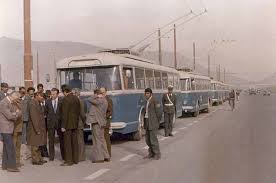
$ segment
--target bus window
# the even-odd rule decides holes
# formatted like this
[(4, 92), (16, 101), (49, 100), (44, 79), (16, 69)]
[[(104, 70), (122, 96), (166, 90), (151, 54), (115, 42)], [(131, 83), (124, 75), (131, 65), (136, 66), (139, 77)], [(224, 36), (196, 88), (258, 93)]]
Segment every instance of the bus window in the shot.
[(146, 70), (146, 87), (148, 87), (154, 89), (154, 81), (153, 70)]
[(187, 91), (187, 79), (181, 79), (180, 82), (181, 87), (181, 91)]
[(63, 70), (60, 72), (61, 76), (61, 84), (67, 84), (72, 88), (78, 88), (82, 90), (83, 91), (91, 91), (99, 87), (105, 87), (109, 90), (120, 90), (121, 88), (120, 76), (119, 71), (119, 67), (117, 66), (112, 66), (108, 67), (99, 67), (89, 68), (73, 69), (69, 69)]
[(167, 89), (168, 85), (168, 77), (167, 73), (163, 72), (162, 75), (162, 84), (163, 82), (162, 86), (163, 84), (163, 89)]
[(173, 74), (168, 74), (168, 84), (174, 86)]
[(123, 70), (123, 76), (124, 86), (126, 90), (129, 89), (134, 89), (134, 81), (133, 70), (132, 68), (128, 68), (124, 67)]
[(136, 88), (139, 89), (145, 89), (145, 82), (144, 69), (136, 68), (135, 69), (136, 85), (137, 85)]
[(156, 90), (157, 89), (162, 89), (162, 88), (161, 73), (157, 71), (154, 71), (155, 81)]
[(179, 88), (179, 79), (178, 75), (174, 75), (174, 85), (173, 85), (175, 90), (178, 90)]
[(193, 79), (191, 79), (191, 90), (196, 90), (196, 81)]

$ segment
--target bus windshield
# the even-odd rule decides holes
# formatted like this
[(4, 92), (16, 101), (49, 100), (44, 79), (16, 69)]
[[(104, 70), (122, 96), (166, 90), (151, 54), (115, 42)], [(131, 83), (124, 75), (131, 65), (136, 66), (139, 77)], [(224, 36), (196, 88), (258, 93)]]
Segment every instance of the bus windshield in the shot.
[(121, 88), (121, 84), (119, 68), (118, 66), (109, 66), (107, 67), (98, 67), (80, 68), (64, 69), (60, 70), (60, 83), (61, 85), (66, 84), (70, 86), (70, 88), (77, 88), (81, 90), (82, 91), (92, 91), (97, 88), (101, 87), (105, 87), (109, 90), (120, 90)]

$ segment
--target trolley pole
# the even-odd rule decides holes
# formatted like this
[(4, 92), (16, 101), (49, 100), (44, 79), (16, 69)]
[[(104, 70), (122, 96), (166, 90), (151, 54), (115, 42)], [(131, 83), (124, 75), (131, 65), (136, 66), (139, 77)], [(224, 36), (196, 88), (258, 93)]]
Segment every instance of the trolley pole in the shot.
[(193, 69), (195, 72), (196, 68), (196, 49), (195, 42), (193, 42)]
[(162, 56), (161, 43), (161, 31), (162, 30), (158, 29), (158, 36), (159, 40), (158, 38), (159, 42), (159, 64), (162, 65)]
[(210, 64), (210, 54), (208, 54), (208, 77), (211, 77)]
[(30, 0), (24, 0), (24, 83), (26, 87), (30, 87), (33, 86), (32, 69), (33, 71), (33, 59), (31, 47), (31, 31), (30, 6)]
[(176, 70), (177, 68), (177, 58), (176, 45), (177, 47), (176, 42), (176, 26), (174, 23), (174, 66)]

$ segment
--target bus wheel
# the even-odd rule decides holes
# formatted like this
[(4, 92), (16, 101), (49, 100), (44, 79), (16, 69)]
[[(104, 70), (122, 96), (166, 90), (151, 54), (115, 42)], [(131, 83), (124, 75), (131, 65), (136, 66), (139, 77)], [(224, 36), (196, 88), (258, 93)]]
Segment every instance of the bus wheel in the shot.
[(193, 113), (193, 117), (197, 117), (199, 115), (200, 111), (199, 102), (197, 102), (196, 109), (197, 110)]
[(144, 133), (144, 116), (141, 116), (139, 119), (139, 121), (138, 128), (136, 132), (133, 132), (132, 136), (133, 140), (138, 141), (140, 141), (141, 140)]

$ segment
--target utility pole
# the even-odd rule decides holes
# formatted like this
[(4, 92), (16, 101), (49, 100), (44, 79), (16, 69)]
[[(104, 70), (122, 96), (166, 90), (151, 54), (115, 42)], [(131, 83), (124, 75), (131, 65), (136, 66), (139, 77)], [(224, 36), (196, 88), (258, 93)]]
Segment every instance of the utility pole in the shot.
[(224, 67), (224, 84), (226, 81), (226, 69)]
[(40, 71), (39, 66), (39, 60), (38, 49), (37, 52), (37, 56), (36, 54), (37, 58), (36, 61), (37, 59), (37, 84), (39, 84), (40, 83), (39, 72)]
[(195, 48), (196, 50), (195, 46), (195, 42), (193, 42), (193, 71), (195, 71), (196, 67), (196, 51)]
[(31, 31), (30, 6), (30, 0), (24, 0), (24, 83), (26, 87), (27, 88), (33, 86), (32, 72), (33, 66), (33, 59), (31, 47)]
[(176, 45), (176, 26), (174, 23), (174, 66), (176, 70), (177, 68), (177, 58)]
[(218, 70), (218, 81), (221, 81), (221, 70), (220, 65), (219, 63)]
[(162, 30), (158, 29), (158, 33), (159, 43), (159, 64), (162, 65), (162, 56), (161, 43), (161, 31)]
[(2, 65), (0, 63), (0, 82), (4, 82), (2, 80)]
[(210, 54), (208, 54), (208, 77), (211, 77), (210, 64)]

